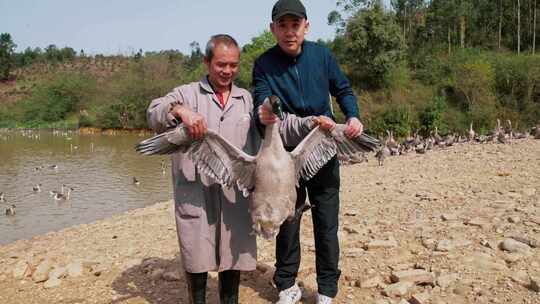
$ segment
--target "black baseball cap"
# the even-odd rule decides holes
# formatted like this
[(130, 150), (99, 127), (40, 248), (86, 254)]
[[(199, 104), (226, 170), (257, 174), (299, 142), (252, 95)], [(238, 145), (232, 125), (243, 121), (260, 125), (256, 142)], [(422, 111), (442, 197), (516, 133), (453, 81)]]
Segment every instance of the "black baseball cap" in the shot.
[(289, 14), (293, 15), (307, 19), (306, 9), (300, 0), (278, 0), (274, 5), (272, 11), (272, 21), (275, 21), (284, 16)]

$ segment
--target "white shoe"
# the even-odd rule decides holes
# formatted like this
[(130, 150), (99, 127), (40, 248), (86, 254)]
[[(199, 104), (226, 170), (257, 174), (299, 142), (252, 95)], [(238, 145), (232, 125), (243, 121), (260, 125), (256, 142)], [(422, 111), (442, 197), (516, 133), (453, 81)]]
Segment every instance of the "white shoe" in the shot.
[(293, 304), (298, 303), (301, 298), (302, 294), (301, 290), (296, 283), (293, 286), (287, 289), (283, 290), (279, 292), (279, 298), (278, 302), (275, 303), (277, 304)]
[(316, 303), (319, 304), (332, 304), (333, 300), (334, 299), (325, 295), (319, 294), (318, 293)]

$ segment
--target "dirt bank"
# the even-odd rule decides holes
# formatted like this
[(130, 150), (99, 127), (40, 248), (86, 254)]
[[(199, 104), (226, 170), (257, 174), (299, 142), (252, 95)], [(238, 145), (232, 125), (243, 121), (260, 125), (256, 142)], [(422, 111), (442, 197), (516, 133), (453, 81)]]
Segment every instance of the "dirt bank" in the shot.
[[(342, 168), (341, 219), (340, 226), (342, 275), (337, 303), (540, 303), (539, 283), (540, 265), (540, 141), (531, 139), (508, 144), (460, 145), (422, 155), (413, 154), (389, 158), (381, 168), (372, 157), (369, 163)], [(187, 303), (185, 284), (179, 270), (178, 249), (171, 202), (165, 202), (90, 224), (77, 226), (0, 247), (0, 303)], [(242, 276), (241, 303), (271, 303), (278, 297), (270, 282), (273, 260), (273, 243), (259, 240), (260, 270)], [(307, 295), (303, 303), (314, 303), (312, 295), (315, 287), (314, 245), (312, 235), (311, 218), (308, 213), (303, 218), (302, 240), (303, 256), (300, 277)], [(216, 303), (216, 275), (212, 274), (209, 284), (209, 303)]]

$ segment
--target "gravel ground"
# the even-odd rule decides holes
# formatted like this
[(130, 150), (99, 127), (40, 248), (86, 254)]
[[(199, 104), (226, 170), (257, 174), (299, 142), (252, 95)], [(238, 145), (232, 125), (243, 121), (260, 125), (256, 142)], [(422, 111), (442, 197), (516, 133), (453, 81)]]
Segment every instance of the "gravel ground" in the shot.
[[(340, 229), (342, 278), (336, 303), (422, 303), (540, 303), (540, 140), (527, 139), (505, 144), (462, 144), (422, 155), (413, 153), (387, 159), (381, 168), (373, 157), (366, 163), (342, 168), (342, 180)], [(171, 202), (163, 202), (90, 224), (81, 225), (16, 242), (0, 247), (0, 303), (188, 303), (185, 284), (181, 271)], [(278, 296), (271, 284), (274, 244), (261, 239), (259, 243), (259, 266), (256, 271), (243, 274), (240, 303), (273, 303)], [(299, 281), (304, 290), (303, 303), (313, 303), (316, 287), (314, 247), (310, 215), (308, 211), (302, 219), (302, 262)], [(217, 274), (210, 273), (208, 294), (209, 303), (217, 303)]]

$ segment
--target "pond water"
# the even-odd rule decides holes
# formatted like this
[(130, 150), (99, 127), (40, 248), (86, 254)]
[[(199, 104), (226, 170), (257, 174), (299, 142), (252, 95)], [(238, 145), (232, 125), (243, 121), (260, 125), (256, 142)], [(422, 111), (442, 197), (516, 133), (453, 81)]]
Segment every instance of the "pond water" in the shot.
[[(78, 224), (90, 222), (124, 212), (128, 210), (171, 199), (172, 187), (169, 156), (140, 156), (134, 150), (134, 144), (151, 135), (83, 135), (76, 132), (62, 131), (12, 131), (2, 130), (0, 134), (0, 192), (4, 193), (5, 202), (0, 202), (0, 245)], [(68, 200), (56, 200), (49, 191), (61, 191), (62, 184), (73, 189)], [(16, 213), (13, 217), (5, 215), (6, 206), (14, 204)], [(34, 187), (40, 184), (41, 191), (34, 191)], [(133, 182), (134, 178), (139, 181), (138, 185)]]

